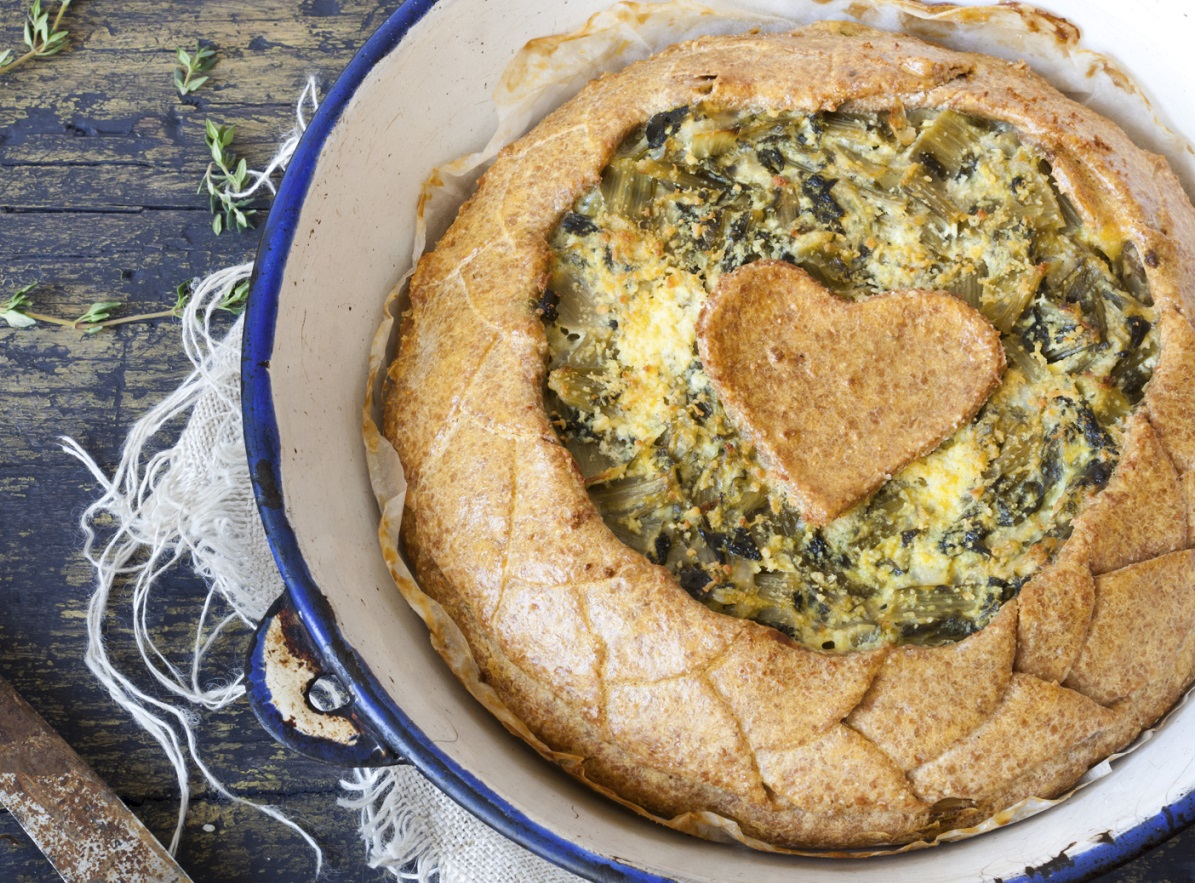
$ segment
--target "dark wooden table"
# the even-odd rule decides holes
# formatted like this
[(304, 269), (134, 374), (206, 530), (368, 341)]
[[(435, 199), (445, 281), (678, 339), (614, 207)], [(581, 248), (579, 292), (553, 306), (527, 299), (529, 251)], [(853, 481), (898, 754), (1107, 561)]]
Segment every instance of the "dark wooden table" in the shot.
[[(195, 193), (209, 160), (202, 133), (205, 119), (237, 126), (236, 150), (260, 168), (292, 121), (292, 106), (309, 72), (329, 83), (400, 0), (347, 0), (158, 2), (76, 0), (63, 21), (72, 35), (68, 51), (0, 77), (0, 302), (24, 283), (38, 282), (33, 295), (40, 312), (73, 318), (95, 300), (122, 301), (131, 314), (169, 307), (177, 283), (252, 256), (257, 233), (213, 235), (206, 197)], [(170, 838), (179, 796), (172, 772), (155, 743), (100, 689), (83, 664), (86, 606), (93, 574), (79, 554), (78, 516), (100, 491), (83, 467), (59, 451), (59, 435), (72, 435), (111, 470), (130, 424), (177, 385), (189, 368), (181, 351), (176, 321), (133, 324), (87, 336), (62, 328), (0, 329), (0, 673), (7, 677), (161, 838)], [(237, 794), (281, 807), (316, 834), (327, 850), (330, 880), (379, 880), (385, 875), (366, 866), (353, 815), (336, 806), (338, 771), (292, 755), (266, 737), (244, 703), (204, 718), (202, 755)], [(179, 857), (197, 881), (312, 879), (312, 855), (295, 835), (261, 815), (210, 796), (194, 776), (195, 795)], [(1195, 833), (1187, 832), (1104, 879), (1110, 881), (1195, 881)], [(196, 579), (176, 573), (160, 585), (156, 629), (185, 643), (205, 592)], [(11, 818), (0, 809), (0, 881), (46, 881), (58, 878)], [(210, 40), (221, 56), (208, 85), (183, 100), (173, 88), (174, 49)], [(0, 48), (20, 46), (22, 2), (0, 4)], [(114, 656), (129, 672), (135, 669), (124, 622), (110, 623)], [(243, 651), (246, 632), (233, 632), (221, 650), (232, 665)]]

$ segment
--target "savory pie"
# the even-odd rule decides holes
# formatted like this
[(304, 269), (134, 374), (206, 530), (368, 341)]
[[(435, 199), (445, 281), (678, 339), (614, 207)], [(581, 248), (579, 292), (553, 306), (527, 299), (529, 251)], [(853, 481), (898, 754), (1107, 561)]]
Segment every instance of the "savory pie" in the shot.
[(1017, 65), (855, 25), (828, 22), (787, 34), (708, 38), (685, 43), (595, 82), (504, 151), (434, 250), (419, 262), (386, 393), (385, 433), (400, 453), (409, 486), (402, 538), (435, 641), (480, 700), (540, 752), (610, 797), (679, 829), (792, 848), (892, 845), (975, 824), (1029, 796), (1053, 797), (1167, 711), (1195, 673), (1195, 212), (1164, 160), (1137, 149), (1119, 129)]

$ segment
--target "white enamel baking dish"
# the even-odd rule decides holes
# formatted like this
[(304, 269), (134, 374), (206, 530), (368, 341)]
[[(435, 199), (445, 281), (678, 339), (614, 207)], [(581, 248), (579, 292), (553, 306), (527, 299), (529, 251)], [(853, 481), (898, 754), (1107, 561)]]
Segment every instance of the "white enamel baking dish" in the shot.
[[(291, 164), (270, 215), (257, 264), (245, 331), (243, 382), (246, 446), (262, 515), (288, 591), (255, 650), (251, 674), (253, 701), (267, 728), (298, 749), (346, 763), (385, 763), (404, 756), (481, 819), (548, 859), (594, 880), (661, 880), (769, 883), (773, 881), (902, 879), (932, 881), (1088, 878), (1131, 857), (1195, 818), (1195, 768), (1188, 745), (1195, 734), (1195, 702), (1180, 709), (1144, 748), (1118, 761), (1113, 773), (1033, 818), (964, 842), (897, 856), (859, 860), (787, 857), (700, 841), (652, 824), (579, 786), (511, 736), (462, 689), (429, 645), (425, 627), (397, 593), (377, 545), (377, 512), (365, 464), (360, 420), (368, 353), (385, 295), (409, 267), (419, 186), (431, 167), (483, 146), (495, 125), (488, 98), (509, 58), (530, 38), (574, 29), (606, 4), (601, 0), (408, 0), (367, 43), (326, 97)], [(1047, 7), (1081, 25), (1087, 46), (1116, 56), (1134, 73), (1161, 112), (1181, 132), (1195, 135), (1195, 102), (1189, 72), (1195, 27), (1179, 1), (1049, 0)], [(287, 648), (298, 701), (265, 663), (270, 630)], [(320, 688), (338, 683), (343, 690), (306, 690), (321, 673)]]

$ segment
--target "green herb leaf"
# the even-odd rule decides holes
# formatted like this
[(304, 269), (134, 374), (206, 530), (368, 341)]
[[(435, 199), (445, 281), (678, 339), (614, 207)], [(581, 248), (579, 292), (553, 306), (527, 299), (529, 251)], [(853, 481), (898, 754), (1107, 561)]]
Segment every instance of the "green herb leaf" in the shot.
[(75, 325), (89, 325), (103, 322), (111, 318), (111, 312), (122, 304), (119, 302), (96, 302), (91, 304), (87, 310), (75, 320)]
[(249, 200), (236, 196), (246, 189), (249, 176), (247, 161), (228, 149), (235, 135), (235, 126), (220, 126), (207, 119), (205, 125), (205, 138), (212, 158), (199, 189), (208, 193), (210, 209), (214, 216), (212, 228), (216, 236), (225, 230), (241, 231), (252, 226), (252, 221), (255, 211), (249, 208)]
[(4, 309), (0, 309), (0, 319), (13, 328), (25, 328), (35, 325), (36, 321), (18, 310)]
[(26, 315), (26, 311), (33, 303), (27, 294), (36, 287), (37, 283), (33, 282), (26, 285), (19, 289), (4, 303), (0, 305), (0, 319), (11, 327), (18, 328), (25, 328), (36, 324), (36, 319)]
[(203, 46), (197, 42), (192, 53), (179, 46), (175, 51), (178, 61), (174, 73), (174, 83), (179, 94), (184, 96), (199, 89), (210, 79), (206, 76), (198, 76), (214, 67), (218, 59), (216, 52), (210, 47)]
[(181, 315), (185, 308), (190, 298), (190, 290), (192, 285), (192, 281), (186, 281), (179, 284), (176, 288), (176, 301), (172, 311), (177, 315)]
[(36, 324), (36, 320), (25, 313), (26, 308), (30, 305), (30, 299), (23, 295), (34, 286), (30, 285), (20, 290), (4, 304), (0, 306), (0, 318), (11, 327), (18, 328), (25, 328)]
[(51, 33), (37, 53), (40, 56), (50, 56), (58, 54), (65, 46), (65, 41), (68, 35), (65, 31)]
[(22, 36), (28, 51), (15, 59), (11, 50), (0, 50), (0, 74), (4, 74), (34, 58), (56, 55), (64, 49), (69, 35), (67, 31), (60, 28), (63, 17), (70, 4), (70, 0), (64, 0), (59, 4), (57, 13), (51, 23), (49, 12), (43, 10), (41, 0), (32, 0), (26, 12)]
[(250, 281), (246, 279), (237, 283), (219, 303), (218, 308), (237, 315), (243, 312), (246, 306), (250, 287)]
[(168, 309), (111, 319), (112, 311), (123, 305), (118, 301), (104, 301), (92, 303), (84, 313), (74, 320), (33, 312), (28, 308), (33, 304), (28, 295), (38, 283), (30, 283), (17, 291), (5, 302), (0, 304), (0, 321), (14, 328), (26, 328), (42, 322), (92, 334), (119, 325), (179, 317), (186, 303), (190, 283), (183, 283), (177, 288), (175, 305)]

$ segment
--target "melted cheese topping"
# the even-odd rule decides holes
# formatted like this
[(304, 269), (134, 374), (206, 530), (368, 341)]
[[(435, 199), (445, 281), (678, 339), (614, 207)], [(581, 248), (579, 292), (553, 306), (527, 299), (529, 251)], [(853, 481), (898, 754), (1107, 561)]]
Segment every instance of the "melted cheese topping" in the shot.
[[(1124, 423), (1157, 361), (1156, 317), (1131, 247), (1111, 246), (1083, 226), (1039, 155), (1006, 126), (945, 111), (904, 114), (733, 115), (683, 107), (658, 115), (627, 139), (593, 191), (582, 197), (554, 231), (552, 279), (538, 306), (550, 341), (547, 404), (607, 523), (622, 540), (672, 571), (686, 590), (714, 609), (769, 624), (812, 647), (839, 650), (956, 640), (982, 627), (1069, 535), (1071, 519), (1112, 472)], [(847, 299), (903, 287), (948, 290), (979, 310), (1001, 331), (1009, 366), (1003, 383), (976, 417), (930, 454), (909, 464), (871, 497), (819, 530), (806, 524), (725, 415), (697, 357), (695, 325), (703, 302), (722, 274), (759, 258), (789, 260)]]

